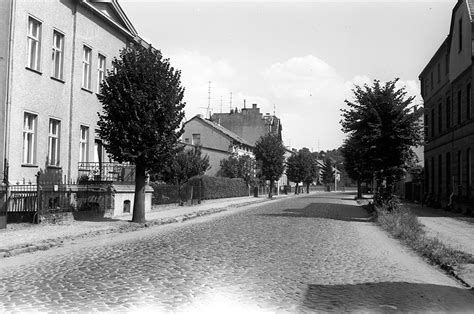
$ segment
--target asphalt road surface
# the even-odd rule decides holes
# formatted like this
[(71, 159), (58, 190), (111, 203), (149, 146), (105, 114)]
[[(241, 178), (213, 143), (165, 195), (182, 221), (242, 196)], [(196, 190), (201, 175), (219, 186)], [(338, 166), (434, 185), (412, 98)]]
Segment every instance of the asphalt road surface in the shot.
[(253, 313), (335, 311), (474, 311), (474, 292), (464, 288), (441, 271), (429, 265), (415, 254), (391, 238), (368, 220), (368, 214), (352, 200), (349, 194), (317, 193), (301, 197), (282, 200), (171, 225), (154, 227), (136, 232), (85, 239), (67, 247), (0, 260), (0, 311), (135, 311), (209, 313)]

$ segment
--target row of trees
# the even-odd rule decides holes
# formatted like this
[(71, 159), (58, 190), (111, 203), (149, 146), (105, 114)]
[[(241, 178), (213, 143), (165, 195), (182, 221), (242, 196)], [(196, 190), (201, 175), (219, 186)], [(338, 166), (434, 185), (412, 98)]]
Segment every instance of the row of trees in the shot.
[[(159, 50), (139, 44), (133, 44), (121, 50), (119, 57), (112, 60), (113, 71), (107, 71), (106, 77), (101, 84), (98, 98), (103, 107), (99, 115), (99, 134), (109, 155), (117, 162), (130, 162), (136, 166), (136, 175), (134, 203), (132, 222), (145, 222), (145, 197), (146, 175), (150, 174), (166, 182), (181, 185), (193, 176), (203, 174), (209, 167), (209, 159), (201, 154), (200, 149), (186, 150), (177, 143), (184, 130), (180, 128), (184, 115), (184, 89), (181, 85), (181, 72), (170, 65), (169, 60), (164, 58)], [(285, 149), (281, 140), (278, 136), (270, 134), (261, 138), (256, 144), (255, 152), (256, 162), (249, 157), (230, 158), (224, 168), (229, 170), (226, 176), (244, 178), (249, 185), (255, 174), (249, 169), (257, 169), (256, 173), (261, 178), (270, 181), (270, 198), (275, 180), (279, 179), (284, 170)]]
[(358, 196), (361, 196), (360, 182), (375, 180), (375, 186), (376, 202), (381, 203), (390, 203), (394, 190), (394, 183), (402, 178), (406, 171), (412, 167), (417, 160), (412, 148), (422, 144), (422, 125), (420, 121), (422, 110), (412, 106), (414, 97), (407, 97), (405, 88), (396, 88), (398, 79), (381, 84), (377, 79), (371, 85), (357, 86), (353, 89), (354, 101), (345, 101), (349, 108), (342, 111), (342, 130), (348, 135), (342, 148), (345, 159), (345, 168), (348, 174), (358, 182)]

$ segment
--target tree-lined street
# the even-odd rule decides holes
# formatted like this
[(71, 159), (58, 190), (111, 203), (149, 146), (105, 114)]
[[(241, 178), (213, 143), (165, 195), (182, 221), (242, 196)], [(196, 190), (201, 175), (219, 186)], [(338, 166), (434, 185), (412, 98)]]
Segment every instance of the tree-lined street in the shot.
[(302, 197), (271, 202), (232, 214), (224, 213), (179, 224), (151, 228), (146, 230), (113, 236), (104, 236), (64, 248), (9, 258), (0, 264), (0, 311), (84, 310), (89, 311), (130, 310), (187, 311), (191, 312), (230, 311), (310, 312), (316, 310), (337, 310), (412, 311), (416, 310), (465, 311), (474, 308), (474, 293), (433, 267), (389, 237), (369, 220), (367, 212), (352, 200), (353, 195), (341, 193), (316, 193)]

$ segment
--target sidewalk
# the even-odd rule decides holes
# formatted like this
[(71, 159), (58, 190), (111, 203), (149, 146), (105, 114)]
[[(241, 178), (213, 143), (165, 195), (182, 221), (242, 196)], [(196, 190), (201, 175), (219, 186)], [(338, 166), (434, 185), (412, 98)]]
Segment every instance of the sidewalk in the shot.
[(146, 213), (147, 222), (144, 224), (131, 223), (132, 215), (128, 214), (110, 219), (99, 219), (84, 221), (79, 221), (75, 220), (69, 223), (59, 224), (8, 224), (6, 229), (0, 229), (0, 258), (7, 257), (40, 250), (45, 250), (55, 247), (62, 246), (65, 242), (80, 238), (92, 237), (104, 234), (126, 232), (136, 230), (154, 225), (166, 224), (180, 222), (202, 216), (229, 210), (258, 203), (266, 202), (292, 196), (293, 195), (277, 195), (271, 200), (264, 196), (256, 198), (252, 197), (243, 197), (209, 200), (204, 201), (200, 204), (191, 206), (165, 205), (154, 206), (152, 211)]
[[(419, 204), (408, 203), (404, 203), (418, 218), (425, 230), (428, 237), (436, 238), (445, 244), (453, 248), (474, 256), (474, 217), (463, 216), (463, 215), (429, 207), (423, 207)], [(472, 287), (474, 287), (474, 264), (466, 264), (460, 265), (456, 272), (459, 276)]]
[[(470, 254), (474, 257), (474, 217), (470, 217), (460, 214), (424, 206), (419, 204), (404, 202), (403, 206), (409, 208), (412, 213), (416, 215), (428, 237), (437, 239), (446, 245), (454, 249)], [(474, 264), (465, 264), (460, 266), (455, 270), (455, 274), (472, 287), (474, 287)], [(363, 195), (363, 199), (372, 201), (373, 195)]]

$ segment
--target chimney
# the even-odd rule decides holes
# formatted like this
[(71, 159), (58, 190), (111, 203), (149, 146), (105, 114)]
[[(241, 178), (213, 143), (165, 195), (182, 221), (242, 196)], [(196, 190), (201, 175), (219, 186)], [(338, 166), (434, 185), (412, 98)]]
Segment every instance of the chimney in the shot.
[(255, 104), (252, 104), (252, 109), (257, 109), (257, 104), (253, 103)]
[(244, 109), (246, 109), (246, 100), (244, 98)]

